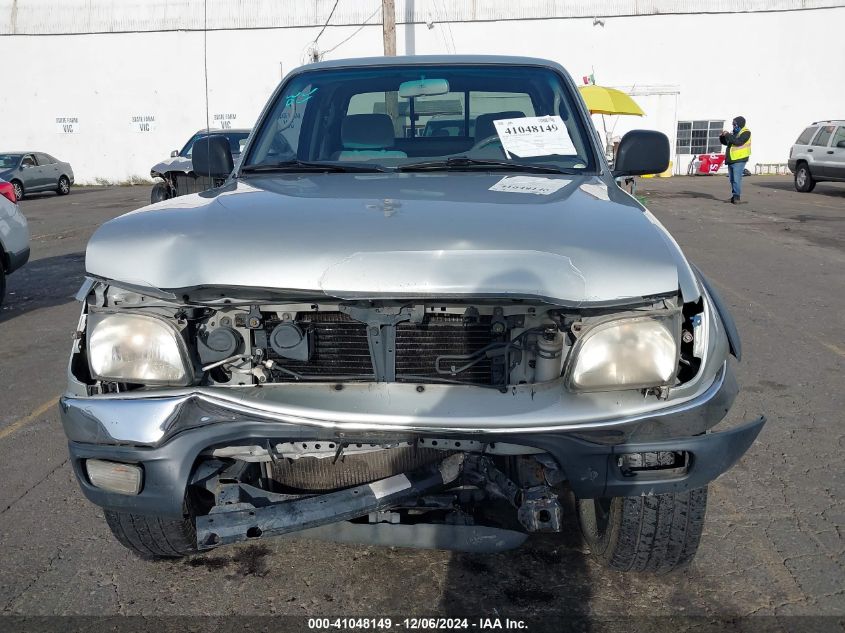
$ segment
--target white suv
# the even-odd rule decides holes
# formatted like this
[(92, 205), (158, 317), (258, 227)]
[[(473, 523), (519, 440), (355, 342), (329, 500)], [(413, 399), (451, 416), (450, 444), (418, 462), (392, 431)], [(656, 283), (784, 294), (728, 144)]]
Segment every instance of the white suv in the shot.
[(845, 120), (827, 120), (813, 123), (802, 132), (790, 150), (788, 165), (794, 174), (795, 189), (801, 192), (811, 192), (816, 183), (822, 181), (845, 181)]

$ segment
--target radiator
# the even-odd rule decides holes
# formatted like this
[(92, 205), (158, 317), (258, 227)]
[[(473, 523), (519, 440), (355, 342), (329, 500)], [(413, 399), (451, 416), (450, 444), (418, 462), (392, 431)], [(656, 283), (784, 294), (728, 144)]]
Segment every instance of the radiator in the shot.
[(273, 462), (270, 466), (271, 478), (281, 486), (303, 492), (329, 490), (350, 487), (414, 470), (422, 466), (446, 458), (450, 453), (435, 449), (406, 446), (366, 453), (343, 456), (334, 463), (332, 458), (303, 457), (296, 459), (283, 459)]
[[(272, 349), (268, 349), (268, 357), (276, 362), (278, 366), (300, 375), (309, 380), (374, 380), (375, 376), (367, 338), (367, 326), (340, 312), (308, 312), (298, 314), (295, 322), (303, 330), (312, 330), (315, 342), (315, 351), (309, 361), (295, 361), (278, 356)], [(466, 355), (478, 351), (493, 341), (489, 320), (484, 318), (474, 322), (466, 322), (461, 315), (441, 314), (428, 314), (421, 323), (402, 322), (396, 326), (395, 357), (396, 381), (423, 382), (427, 378), (452, 378), (437, 373), (435, 369), (436, 357), (444, 355)], [(485, 359), (454, 378), (478, 384), (492, 384), (491, 360)], [(272, 375), (272, 382), (289, 382), (297, 379), (290, 374), (274, 369)], [(267, 320), (264, 325), (268, 338), (279, 320)], [(441, 368), (447, 368), (451, 363), (441, 362)], [(454, 365), (463, 365), (466, 361), (454, 361)]]

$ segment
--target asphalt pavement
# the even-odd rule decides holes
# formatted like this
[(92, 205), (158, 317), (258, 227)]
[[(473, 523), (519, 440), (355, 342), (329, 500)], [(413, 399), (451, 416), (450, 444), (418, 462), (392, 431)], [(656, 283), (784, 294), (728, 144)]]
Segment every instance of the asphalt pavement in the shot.
[[(492, 556), (281, 540), (245, 544), (174, 562), (153, 562), (137, 559), (112, 538), (99, 510), (82, 497), (69, 466), (56, 401), (65, 384), (65, 367), (79, 308), (73, 297), (83, 278), (85, 243), (99, 223), (147, 203), (149, 187), (75, 188), (67, 198), (45, 193), (20, 202), (33, 234), (31, 263), (9, 278), (9, 294), (0, 311), (0, 615), (360, 615), (496, 615), (531, 618), (552, 616), (564, 622), (579, 617), (585, 629), (607, 618), (631, 622), (654, 615), (706, 616), (696, 624), (740, 616), (834, 616), (812, 622), (813, 629), (839, 631), (845, 618), (845, 388), (845, 184), (819, 184), (811, 195), (794, 192), (789, 177), (747, 177), (743, 205), (726, 204), (730, 189), (725, 177), (642, 179), (638, 193), (731, 305), (743, 339), (744, 357), (737, 370), (743, 389), (726, 423), (731, 425), (765, 413), (770, 420), (755, 445), (734, 469), (712, 484), (705, 531), (698, 556), (688, 569), (665, 577), (626, 575), (602, 570), (586, 557), (570, 515), (564, 536), (532, 540), (519, 550)], [(779, 631), (800, 620), (744, 620), (747, 631), (767, 622)]]

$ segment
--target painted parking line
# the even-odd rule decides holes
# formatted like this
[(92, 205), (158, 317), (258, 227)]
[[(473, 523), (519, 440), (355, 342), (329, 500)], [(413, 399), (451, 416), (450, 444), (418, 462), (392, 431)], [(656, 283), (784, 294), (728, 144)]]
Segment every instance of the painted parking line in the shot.
[(59, 396), (56, 396), (41, 405), (25, 417), (18, 420), (0, 430), (0, 440), (4, 439), (24, 427), (40, 419), (46, 413), (58, 405)]
[(83, 231), (89, 229), (94, 229), (99, 227), (101, 223), (93, 224), (80, 227), (71, 227), (64, 231), (49, 234), (35, 235), (31, 237), (31, 240), (39, 240), (62, 236)]

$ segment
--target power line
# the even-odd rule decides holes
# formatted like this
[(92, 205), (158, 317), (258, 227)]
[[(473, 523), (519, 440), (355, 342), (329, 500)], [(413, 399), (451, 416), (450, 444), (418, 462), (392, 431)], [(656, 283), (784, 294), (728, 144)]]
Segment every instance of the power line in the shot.
[(330, 21), (334, 14), (340, 0), (335, 0), (333, 7), (326, 21), (321, 30), (315, 39), (313, 44), (317, 45), (316, 44), (323, 33), (326, 29)]
[(365, 19), (363, 23), (351, 34), (346, 38), (331, 48), (320, 53), (321, 60), (323, 56), (332, 52), (347, 42), (351, 39), (367, 26), (369, 26), (370, 20), (376, 16), (382, 10), (378, 7), (369, 17)]
[[(451, 53), (453, 54), (456, 52), (455, 47), (455, 42), (450, 23), (448, 21), (449, 17), (447, 8), (443, 8), (442, 13), (443, 17), (442, 24), (445, 28), (444, 30), (448, 32), (448, 36), (451, 41)], [(434, 0), (437, 14), (441, 13), (441, 8), (438, 0)], [(449, 52), (449, 42), (446, 41), (446, 33), (444, 33), (444, 43), (447, 48), (447, 52)]]

